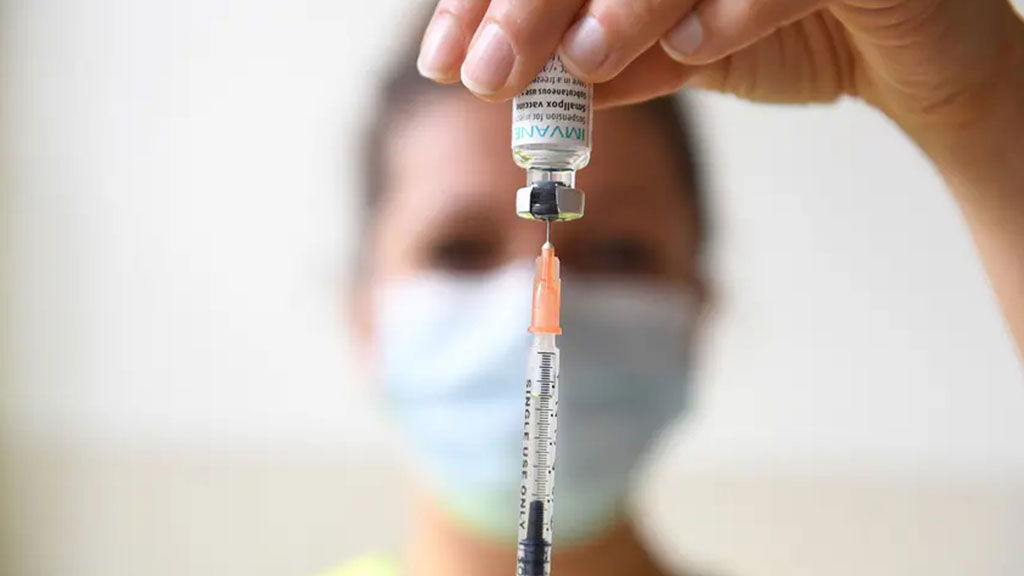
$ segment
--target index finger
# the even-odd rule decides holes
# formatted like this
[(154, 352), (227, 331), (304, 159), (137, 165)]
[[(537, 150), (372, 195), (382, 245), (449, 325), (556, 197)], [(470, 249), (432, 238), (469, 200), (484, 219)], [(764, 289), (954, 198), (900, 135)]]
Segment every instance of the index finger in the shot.
[(534, 78), (543, 65), (551, 58), (566, 31), (583, 5), (585, 0), (492, 0), (477, 29), (461, 67), (461, 81), (479, 97), (492, 101), (506, 100), (521, 92)]
[(459, 81), (459, 69), (466, 55), (467, 48), (488, 6), (488, 0), (440, 0), (424, 33), (417, 61), (417, 67), (421, 75), (438, 82), (447, 83)]

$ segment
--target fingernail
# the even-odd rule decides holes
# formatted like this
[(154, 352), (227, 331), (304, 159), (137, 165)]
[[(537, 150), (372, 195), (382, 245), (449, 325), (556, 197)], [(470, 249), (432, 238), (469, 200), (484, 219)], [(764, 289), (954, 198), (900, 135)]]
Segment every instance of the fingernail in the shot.
[(691, 13), (676, 26), (665, 35), (663, 39), (663, 44), (668, 52), (683, 56), (689, 56), (694, 54), (700, 46), (703, 41), (704, 34), (702, 25), (696, 13)]
[(609, 48), (605, 31), (603, 27), (597, 19), (589, 15), (576, 23), (567, 34), (563, 41), (563, 55), (580, 73), (589, 73), (596, 72), (609, 56)]
[(429, 78), (440, 79), (448, 76), (450, 70), (458, 64), (463, 48), (459, 29), (451, 16), (441, 13), (430, 25), (425, 35), (418, 58), (417, 66), (420, 73)]
[(493, 23), (486, 26), (472, 46), (469, 54), (463, 65), (461, 73), (463, 83), (472, 91), (481, 94), (488, 94), (496, 92), (504, 87), (513, 68), (515, 60), (515, 56), (508, 38), (499, 26)]

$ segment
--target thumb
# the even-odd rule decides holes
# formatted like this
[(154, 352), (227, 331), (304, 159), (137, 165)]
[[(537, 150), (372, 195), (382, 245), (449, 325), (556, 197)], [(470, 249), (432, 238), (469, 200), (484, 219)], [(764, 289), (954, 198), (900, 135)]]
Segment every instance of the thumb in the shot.
[(704, 0), (689, 14), (661, 38), (661, 45), (667, 54), (679, 62), (693, 65), (710, 63), (748, 46), (769, 35), (774, 31), (830, 4), (833, 0)]

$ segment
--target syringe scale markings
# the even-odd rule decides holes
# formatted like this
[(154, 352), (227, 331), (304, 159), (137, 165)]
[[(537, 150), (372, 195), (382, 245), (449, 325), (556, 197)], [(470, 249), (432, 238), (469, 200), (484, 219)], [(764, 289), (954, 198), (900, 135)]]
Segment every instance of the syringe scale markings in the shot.
[(558, 360), (554, 334), (536, 334), (529, 364), (529, 377), (527, 381), (523, 452), (524, 459), (520, 506), (520, 533), (517, 572), (518, 576), (548, 576), (550, 568), (551, 518), (557, 426), (557, 375)]

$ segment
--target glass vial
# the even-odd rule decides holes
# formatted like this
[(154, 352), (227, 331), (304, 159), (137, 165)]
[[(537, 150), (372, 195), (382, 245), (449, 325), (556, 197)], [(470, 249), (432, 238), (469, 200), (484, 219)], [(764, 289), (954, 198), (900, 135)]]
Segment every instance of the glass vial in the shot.
[(575, 172), (588, 164), (591, 150), (592, 102), (593, 86), (573, 77), (565, 69), (559, 57), (555, 54), (529, 86), (513, 100), (512, 149), (515, 163), (527, 170), (527, 186), (547, 182), (554, 182), (571, 188), (575, 187)]

